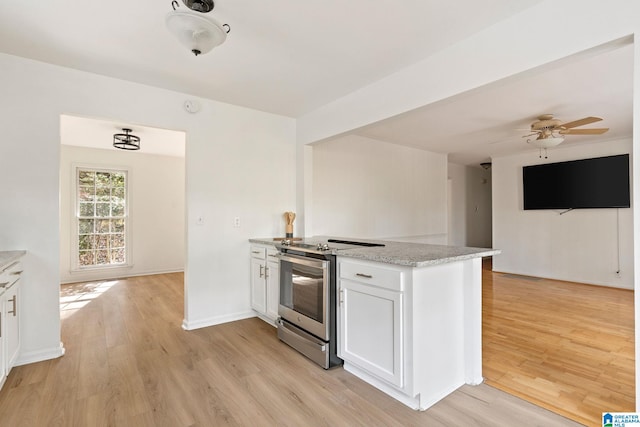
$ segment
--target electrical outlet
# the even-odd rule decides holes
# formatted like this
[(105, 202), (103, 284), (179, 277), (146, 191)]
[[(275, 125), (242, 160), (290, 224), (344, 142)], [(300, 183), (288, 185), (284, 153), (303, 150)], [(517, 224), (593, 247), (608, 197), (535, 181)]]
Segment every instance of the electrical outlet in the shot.
[(240, 228), (240, 217), (235, 217), (234, 220), (234, 228)]

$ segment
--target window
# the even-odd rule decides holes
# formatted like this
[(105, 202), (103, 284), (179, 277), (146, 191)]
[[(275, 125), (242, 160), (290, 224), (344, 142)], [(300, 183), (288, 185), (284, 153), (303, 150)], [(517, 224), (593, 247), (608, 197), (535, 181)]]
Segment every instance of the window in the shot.
[(76, 243), (77, 253), (76, 264), (79, 269), (127, 265), (127, 233), (128, 223), (127, 180), (127, 171), (119, 170), (103, 170), (84, 168), (76, 168), (76, 200), (77, 238)]

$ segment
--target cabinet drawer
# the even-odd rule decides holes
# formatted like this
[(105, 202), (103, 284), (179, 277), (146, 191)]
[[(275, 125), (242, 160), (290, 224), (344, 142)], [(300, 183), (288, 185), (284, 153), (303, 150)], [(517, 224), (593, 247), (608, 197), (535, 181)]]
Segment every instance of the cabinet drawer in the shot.
[(398, 291), (403, 291), (404, 285), (404, 272), (398, 269), (388, 268), (377, 264), (365, 263), (350, 261), (339, 261), (339, 278), (365, 283), (387, 289)]
[(20, 261), (14, 261), (14, 262), (4, 267), (0, 273), (7, 273), (17, 275), (15, 274), (19, 275), (23, 270), (22, 262)]
[(0, 292), (5, 289), (9, 287), (19, 279), (23, 269), (22, 262), (16, 261), (5, 267), (0, 273)]
[(268, 248), (266, 251), (266, 255), (267, 261), (278, 262), (279, 262), (278, 253), (280, 252), (274, 247), (272, 248)]
[(250, 252), (252, 258), (265, 259), (266, 259), (266, 248), (264, 247), (251, 245)]

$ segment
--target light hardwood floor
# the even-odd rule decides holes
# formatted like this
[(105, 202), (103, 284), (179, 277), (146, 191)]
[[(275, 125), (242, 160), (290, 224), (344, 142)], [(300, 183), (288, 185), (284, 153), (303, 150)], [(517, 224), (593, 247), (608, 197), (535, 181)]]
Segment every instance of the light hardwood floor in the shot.
[(635, 412), (634, 299), (634, 291), (490, 272), (490, 263), (485, 263), (483, 274), (483, 373), (488, 384), (587, 425), (600, 426), (602, 411)]
[(570, 426), (578, 424), (487, 385), (464, 386), (425, 412), (413, 411), (340, 368), (325, 371), (278, 340), (274, 328), (255, 318), (186, 332), (180, 328), (183, 310), (183, 276), (178, 273), (111, 281), (66, 285), (61, 287), (62, 335), (67, 354), (61, 358), (14, 368), (0, 394), (0, 426), (67, 426), (272, 426)]

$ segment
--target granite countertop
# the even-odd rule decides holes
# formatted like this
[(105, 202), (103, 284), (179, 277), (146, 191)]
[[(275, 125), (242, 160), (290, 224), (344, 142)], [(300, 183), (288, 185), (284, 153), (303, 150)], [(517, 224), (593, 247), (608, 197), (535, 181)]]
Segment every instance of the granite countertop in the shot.
[[(500, 253), (500, 250), (488, 248), (461, 247), (441, 245), (425, 244), (354, 238), (337, 238), (344, 240), (351, 240), (384, 244), (384, 247), (357, 247), (331, 252), (332, 254), (344, 257), (397, 265), (413, 267), (422, 267), (495, 255)], [(253, 243), (274, 245), (273, 238), (255, 238), (248, 240)], [(323, 236), (319, 237), (306, 238), (305, 242), (323, 241), (330, 237)]]
[(279, 242), (278, 241), (274, 241), (274, 239), (272, 238), (250, 238), (248, 242), (260, 244), (274, 245)]
[(0, 251), (0, 271), (13, 262), (18, 259), (22, 256), (26, 254), (26, 251), (22, 250), (17, 250), (15, 251)]
[(338, 253), (339, 256), (389, 264), (413, 267), (422, 267), (453, 262), (495, 255), (502, 251), (489, 248), (458, 247), (453, 246), (413, 243), (386, 241), (375, 241), (375, 242), (384, 244), (384, 247), (361, 247), (343, 250)]

